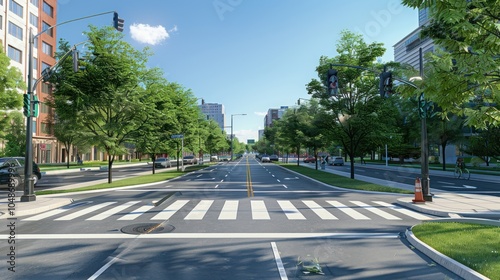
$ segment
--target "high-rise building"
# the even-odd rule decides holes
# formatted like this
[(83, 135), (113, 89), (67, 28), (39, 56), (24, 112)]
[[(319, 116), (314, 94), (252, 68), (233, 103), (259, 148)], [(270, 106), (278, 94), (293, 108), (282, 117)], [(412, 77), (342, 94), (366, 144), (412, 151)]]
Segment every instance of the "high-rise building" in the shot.
[[(29, 42), (30, 34), (39, 35), (35, 38), (32, 50), (33, 58), (32, 64), (33, 70), (33, 82), (37, 80), (44, 69), (55, 65), (56, 61), (54, 55), (57, 43), (56, 36), (56, 28), (52, 28), (44, 33), (40, 33), (51, 26), (56, 25), (57, 19), (57, 0), (0, 0), (0, 27), (1, 41), (4, 51), (11, 60), (10, 64), (20, 69), (25, 81), (27, 81), (29, 62)], [(45, 103), (53, 88), (48, 84), (40, 82), (34, 91), (39, 101), (39, 116), (33, 119), (33, 152), (34, 160), (39, 163), (48, 163), (60, 160), (57, 141), (50, 130), (50, 109)]]
[(207, 120), (212, 120), (216, 121), (222, 130), (224, 130), (225, 124), (224, 118), (225, 114), (225, 112), (224, 105), (216, 103), (205, 103), (202, 99), (202, 103), (199, 107), (204, 115), (207, 117)]
[(283, 115), (284, 113), (288, 108), (288, 106), (281, 106), (280, 109), (268, 109), (268, 111), (265, 117), (264, 118), (264, 127), (272, 126), (272, 125), (275, 120), (279, 120)]

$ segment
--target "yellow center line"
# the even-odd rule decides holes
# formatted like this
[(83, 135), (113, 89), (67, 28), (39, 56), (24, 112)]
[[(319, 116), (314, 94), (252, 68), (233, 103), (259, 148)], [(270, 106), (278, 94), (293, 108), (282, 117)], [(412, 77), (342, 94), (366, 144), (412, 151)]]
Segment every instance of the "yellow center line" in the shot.
[(251, 179), (250, 167), (248, 159), (248, 156), (246, 159), (247, 170), (246, 174), (247, 176), (246, 180), (247, 184), (247, 191), (248, 197), (252, 197), (254, 196), (253, 191)]

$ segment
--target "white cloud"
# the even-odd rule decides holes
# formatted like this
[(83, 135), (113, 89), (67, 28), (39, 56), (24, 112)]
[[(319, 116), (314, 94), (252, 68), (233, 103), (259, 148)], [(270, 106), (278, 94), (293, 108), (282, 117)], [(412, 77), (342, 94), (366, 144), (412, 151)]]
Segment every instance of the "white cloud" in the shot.
[[(156, 45), (167, 39), (169, 37), (169, 33), (167, 31), (164, 27), (160, 25), (156, 26), (151, 26), (147, 24), (137, 24), (135, 23), (130, 26), (131, 38), (141, 43), (144, 43), (152, 45)], [(174, 27), (172, 31), (176, 31), (178, 27)]]
[(266, 116), (267, 112), (254, 112), (255, 115), (262, 116)]

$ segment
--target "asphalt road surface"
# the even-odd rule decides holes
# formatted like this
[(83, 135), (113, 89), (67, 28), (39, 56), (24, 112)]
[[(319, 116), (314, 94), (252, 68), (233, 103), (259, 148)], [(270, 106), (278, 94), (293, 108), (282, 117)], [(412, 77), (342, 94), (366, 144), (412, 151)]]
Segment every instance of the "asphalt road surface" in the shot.
[(323, 274), (314, 274), (314, 279), (461, 279), (412, 249), (402, 237), (406, 228), (432, 217), (399, 207), (394, 204), (399, 195), (349, 191), (328, 187), (272, 164), (261, 164), (254, 159), (245, 157), (238, 161), (216, 165), (173, 180), (140, 187), (134, 186), (106, 191), (71, 194), (75, 202), (71, 205), (32, 216), (20, 217), (15, 222), (15, 250), (9, 250), (8, 238), (13, 232), (2, 226), (0, 232), (3, 241), (0, 245), (1, 252), (15, 252), (15, 272), (8, 271), (8, 256), (4, 255), (1, 278), (10, 279), (123, 279), (310, 279), (311, 275), (306, 275), (308, 265), (320, 268)]

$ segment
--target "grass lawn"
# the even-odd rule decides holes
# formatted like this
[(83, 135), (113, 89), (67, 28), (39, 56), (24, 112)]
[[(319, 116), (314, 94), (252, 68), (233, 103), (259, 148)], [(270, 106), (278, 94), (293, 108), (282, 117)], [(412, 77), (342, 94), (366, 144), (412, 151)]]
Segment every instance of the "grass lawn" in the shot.
[(415, 192), (406, 190), (384, 186), (353, 179), (322, 171), (295, 165), (297, 164), (279, 164), (288, 169), (330, 185), (348, 189), (364, 190), (368, 191), (387, 192), (408, 194), (412, 194)]
[(184, 175), (185, 173), (200, 169), (207, 167), (206, 165), (194, 165), (186, 167), (184, 172), (174, 170), (162, 172), (158, 172), (155, 174), (151, 174), (133, 177), (127, 178), (126, 179), (113, 181), (111, 184), (105, 183), (98, 184), (84, 187), (65, 190), (50, 190), (36, 191), (35, 194), (38, 195), (42, 195), (64, 193), (68, 193), (93, 190), (113, 188), (136, 185), (151, 183), (164, 181)]
[(446, 222), (430, 222), (414, 226), (412, 230), (415, 236), (422, 241), (443, 254), (457, 261), (491, 279), (500, 279), (500, 227), (494, 226), (464, 223)]

